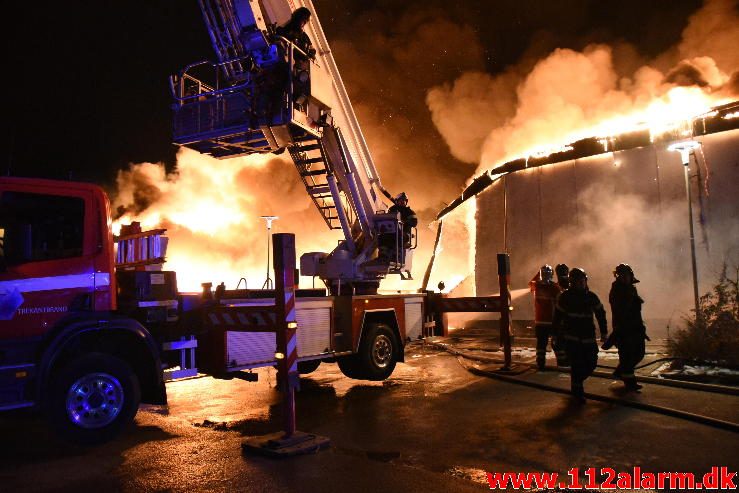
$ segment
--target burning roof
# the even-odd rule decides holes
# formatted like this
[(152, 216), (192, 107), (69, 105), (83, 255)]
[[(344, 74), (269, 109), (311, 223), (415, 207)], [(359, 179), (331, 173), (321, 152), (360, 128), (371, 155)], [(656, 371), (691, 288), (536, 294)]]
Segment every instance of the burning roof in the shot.
[(503, 163), (474, 178), (464, 191), (437, 215), (437, 220), (441, 219), (468, 199), (482, 192), (503, 175), (529, 168), (537, 167), (606, 153), (622, 151), (662, 143), (667, 143), (735, 129), (739, 128), (739, 101), (734, 101), (713, 108), (708, 112), (687, 120), (675, 122), (667, 128), (657, 131), (646, 126), (612, 136), (602, 137), (595, 136), (579, 140), (556, 149), (549, 153), (537, 153)]

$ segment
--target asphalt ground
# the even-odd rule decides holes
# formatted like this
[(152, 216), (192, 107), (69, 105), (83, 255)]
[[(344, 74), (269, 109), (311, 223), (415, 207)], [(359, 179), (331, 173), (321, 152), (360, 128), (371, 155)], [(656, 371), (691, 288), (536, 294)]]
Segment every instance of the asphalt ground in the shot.
[[(242, 439), (280, 430), (282, 421), (281, 402), (273, 369), (259, 370), (259, 383), (215, 380), (207, 377), (168, 383), (169, 407), (142, 407), (131, 430), (113, 442), (93, 448), (76, 447), (60, 441), (48, 429), (40, 416), (26, 411), (0, 415), (0, 491), (47, 492), (98, 491), (215, 491), (295, 492), (356, 491), (388, 492), (487, 491), (486, 472), (557, 472), (564, 475), (571, 468), (610, 467), (618, 471), (630, 471), (636, 465), (649, 472), (674, 471), (704, 474), (713, 466), (726, 466), (735, 471), (739, 465), (739, 436), (733, 432), (654, 413), (593, 401), (576, 406), (569, 397), (470, 374), (462, 365), (473, 364), (426, 344), (415, 343), (407, 351), (406, 360), (386, 382), (368, 382), (346, 379), (335, 364), (322, 364), (316, 372), (302, 379), (302, 389), (297, 395), (298, 430), (330, 437), (331, 448), (309, 455), (278, 460), (242, 454)], [(739, 422), (738, 397), (646, 384), (642, 392), (625, 397)], [(441, 341), (490, 355), (497, 349), (485, 338), (466, 334), (463, 341), (457, 336)], [(592, 377), (586, 383), (586, 391), (620, 397), (622, 383)], [(550, 371), (519, 376), (566, 389), (570, 385), (566, 374)], [(518, 350), (519, 359), (526, 361), (530, 352)], [(490, 370), (497, 365), (476, 363)]]

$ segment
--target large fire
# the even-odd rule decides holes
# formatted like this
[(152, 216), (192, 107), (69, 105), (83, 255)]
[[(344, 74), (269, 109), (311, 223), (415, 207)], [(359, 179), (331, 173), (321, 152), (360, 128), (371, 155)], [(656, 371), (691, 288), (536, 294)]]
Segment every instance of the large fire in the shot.
[[(143, 229), (166, 228), (169, 241), (165, 269), (176, 271), (180, 290), (198, 291), (202, 282), (225, 283), (231, 289), (244, 277), (249, 288), (260, 288), (267, 278), (267, 230), (262, 215), (281, 216), (272, 225), (272, 232), (296, 232), (298, 252), (327, 250), (337, 241), (336, 234), (327, 230), (305, 193), (293, 165), (281, 156), (257, 155), (220, 161), (184, 148), (179, 152), (177, 172), (167, 174), (162, 164), (145, 163), (134, 165), (128, 170), (119, 172), (117, 193), (112, 206), (123, 213), (114, 223), (114, 233), (118, 233), (122, 224), (139, 221)], [(311, 279), (303, 279), (303, 284), (310, 285)]]
[[(607, 152), (608, 138), (625, 132), (648, 128), (653, 136), (689, 127), (687, 123), (730, 99), (736, 99), (739, 28), (732, 1), (710, 0), (689, 21), (678, 46), (654, 60), (626, 73), (618, 69), (618, 50), (604, 45), (590, 45), (580, 52), (558, 48), (522, 74), (520, 68), (503, 74), (465, 73), (452, 83), (428, 88), (427, 101), (434, 122), (455, 158), (478, 165), (478, 174), (514, 158), (548, 155), (581, 138), (600, 136)], [(167, 174), (161, 164), (136, 164), (119, 173), (114, 207), (122, 212), (115, 226), (139, 220), (144, 228), (166, 227), (170, 238), (166, 269), (177, 270), (180, 289), (197, 290), (202, 282), (224, 282), (233, 288), (243, 276), (250, 288), (261, 287), (266, 278), (267, 232), (261, 215), (278, 215), (271, 232), (295, 232), (299, 254), (311, 251), (331, 251), (341, 235), (328, 230), (306, 194), (288, 156), (258, 155), (219, 161), (182, 148), (178, 156), (177, 172)], [(475, 208), (473, 200), (444, 219), (444, 230), (429, 287), (444, 279), (448, 290), (466, 280), (474, 272)], [(418, 289), (433, 246), (433, 236), (422, 225), (413, 267), (414, 281), (385, 280), (384, 289)], [(427, 197), (412, 196), (412, 204), (439, 204), (432, 187), (427, 187)], [(432, 161), (413, 171), (433, 176), (445, 172)], [(377, 164), (386, 183), (399, 171)], [(364, 127), (373, 129), (379, 122), (362, 120)], [(302, 278), (301, 285), (310, 286), (313, 280)]]

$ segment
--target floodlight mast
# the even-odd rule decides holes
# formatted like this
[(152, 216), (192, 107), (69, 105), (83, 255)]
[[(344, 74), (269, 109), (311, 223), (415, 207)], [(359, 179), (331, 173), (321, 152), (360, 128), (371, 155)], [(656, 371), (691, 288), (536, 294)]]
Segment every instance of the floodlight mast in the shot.
[(679, 152), (684, 169), (684, 174), (687, 200), (688, 204), (689, 227), (693, 288), (694, 302), (696, 317), (696, 321), (700, 321), (698, 279), (694, 232), (692, 204), (692, 196), (690, 184), (689, 170), (690, 158), (691, 154), (694, 154), (695, 149), (699, 149), (702, 143), (695, 141), (684, 141), (671, 144), (667, 150)]
[(267, 233), (267, 257), (266, 278), (265, 282), (262, 287), (262, 289), (273, 289), (273, 280), (271, 279), (270, 268), (270, 252), (271, 230), (272, 222), (277, 220), (280, 218), (277, 216), (264, 215), (260, 217), (266, 221)]

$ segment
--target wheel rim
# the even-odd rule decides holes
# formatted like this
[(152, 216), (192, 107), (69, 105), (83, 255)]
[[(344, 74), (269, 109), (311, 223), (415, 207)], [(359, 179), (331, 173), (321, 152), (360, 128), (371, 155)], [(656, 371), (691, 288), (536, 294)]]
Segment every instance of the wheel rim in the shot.
[(389, 337), (383, 334), (379, 334), (375, 339), (373, 346), (372, 355), (373, 363), (379, 368), (384, 368), (388, 366), (392, 360), (392, 342)]
[(94, 373), (85, 375), (74, 382), (67, 391), (66, 407), (69, 418), (77, 425), (83, 428), (101, 428), (113, 422), (119, 414), (124, 404), (124, 392), (121, 384), (118, 379), (111, 375), (103, 373)]

